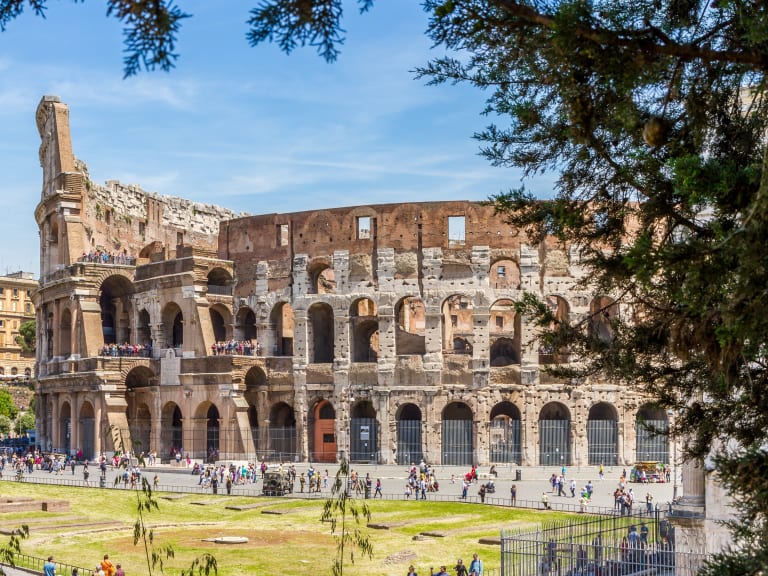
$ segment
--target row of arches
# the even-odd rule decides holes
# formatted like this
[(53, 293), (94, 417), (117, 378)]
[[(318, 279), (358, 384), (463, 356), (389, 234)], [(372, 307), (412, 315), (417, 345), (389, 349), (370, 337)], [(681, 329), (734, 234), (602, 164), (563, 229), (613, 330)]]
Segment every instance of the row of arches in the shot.
[[(289, 402), (277, 401), (267, 406), (266, 414), (259, 414), (258, 392), (249, 387), (245, 395), (248, 406), (249, 445), (241, 445), (244, 430), (223, 425), (218, 407), (209, 401), (201, 402), (191, 414), (185, 416), (177, 403), (169, 402), (163, 406), (159, 422), (160, 452), (167, 455), (179, 449), (196, 457), (218, 458), (223, 451), (229, 459), (235, 455), (287, 459), (302, 457), (296, 416)], [(345, 450), (353, 462), (382, 462), (381, 423), (372, 401), (364, 400), (353, 403), (350, 408), (348, 424), (340, 431), (335, 407), (330, 399), (322, 398), (313, 403), (307, 414), (307, 457), (312, 461), (336, 461), (340, 450)], [(470, 406), (463, 402), (451, 402), (442, 409), (440, 420), (440, 462), (444, 465), (470, 465), (477, 462), (478, 422)], [(573, 435), (570, 411), (563, 403), (550, 402), (540, 410), (534, 430), (537, 465), (573, 465)], [(520, 409), (513, 402), (503, 401), (493, 406), (486, 421), (488, 458), (491, 463), (522, 463), (524, 446), (534, 447), (524, 434)], [(618, 412), (612, 404), (600, 401), (589, 409), (587, 421), (587, 465), (616, 465), (620, 463)], [(427, 425), (420, 407), (412, 402), (398, 406), (395, 415), (394, 461), (407, 465), (424, 457)], [(640, 407), (635, 417), (635, 452), (637, 460), (669, 461), (667, 413), (650, 405)], [(153, 446), (152, 419), (147, 403), (129, 400), (127, 414), (131, 437), (141, 446)], [(87, 410), (79, 416), (81, 421), (92, 413)], [(343, 434), (347, 440), (339, 443), (339, 434)]]

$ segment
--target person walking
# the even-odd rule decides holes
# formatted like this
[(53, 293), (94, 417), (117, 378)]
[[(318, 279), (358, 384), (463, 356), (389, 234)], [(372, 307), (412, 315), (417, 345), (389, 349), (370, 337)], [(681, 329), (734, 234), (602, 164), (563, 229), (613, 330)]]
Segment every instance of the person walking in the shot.
[(457, 576), (468, 576), (468, 573), (466, 565), (464, 565), (463, 560), (459, 558), (455, 567), (456, 575)]
[(112, 562), (109, 559), (109, 555), (105, 554), (102, 561), (100, 565), (101, 570), (103, 571), (105, 576), (115, 576), (116, 569)]
[(475, 576), (483, 576), (483, 566), (482, 562), (479, 558), (477, 553), (473, 553), (473, 559), (469, 566), (469, 570), (470, 576), (474, 575)]
[(382, 488), (382, 486), (380, 478), (377, 478), (376, 486), (374, 495), (374, 499), (377, 495), (383, 499)]
[(54, 561), (54, 557), (50, 555), (44, 565), (43, 576), (56, 576), (56, 567)]
[(516, 504), (517, 490), (516, 484), (513, 484), (510, 489), (511, 499), (511, 506), (515, 506)]
[(116, 565), (116, 569), (115, 576), (125, 576), (125, 573), (123, 569), (122, 568), (120, 563), (117, 563)]

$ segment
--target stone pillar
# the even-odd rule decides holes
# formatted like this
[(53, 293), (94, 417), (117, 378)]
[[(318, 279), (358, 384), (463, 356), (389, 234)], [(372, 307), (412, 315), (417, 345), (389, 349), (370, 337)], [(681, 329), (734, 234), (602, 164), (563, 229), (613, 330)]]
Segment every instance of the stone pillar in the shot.
[(103, 409), (103, 398), (99, 397), (93, 402), (94, 414), (94, 452), (93, 457), (96, 458), (105, 450), (105, 445), (103, 441), (105, 425), (102, 421)]
[(71, 416), (70, 425), (70, 450), (76, 451), (81, 448), (80, 443), (80, 393), (72, 393), (71, 398), (71, 403), (70, 412)]
[(50, 434), (47, 439), (53, 449), (61, 447), (60, 433), (59, 428), (59, 415), (60, 411), (58, 394), (51, 394), (47, 396), (50, 407)]
[(379, 454), (378, 463), (385, 464), (393, 464), (392, 456), (392, 452), (388, 449), (392, 441), (391, 430), (389, 425), (390, 419), (390, 390), (377, 390), (375, 393), (377, 419), (379, 427)]

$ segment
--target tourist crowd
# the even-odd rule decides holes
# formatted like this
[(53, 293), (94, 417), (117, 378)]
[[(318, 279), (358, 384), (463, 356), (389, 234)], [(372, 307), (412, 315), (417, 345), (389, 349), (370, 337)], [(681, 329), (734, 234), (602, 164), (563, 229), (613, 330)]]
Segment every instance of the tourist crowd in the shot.
[(152, 357), (152, 348), (151, 344), (144, 345), (138, 344), (131, 344), (126, 342), (122, 344), (117, 344), (113, 343), (102, 346), (99, 350), (99, 356), (118, 357)]
[(135, 265), (136, 261), (136, 257), (131, 257), (124, 253), (114, 253), (101, 250), (94, 250), (87, 253), (84, 252), (78, 261), (81, 262), (85, 262), (105, 264), (128, 265)]
[(255, 355), (261, 355), (262, 351), (262, 348), (258, 341), (254, 342), (250, 340), (241, 341), (232, 339), (228, 341), (219, 341), (211, 345), (212, 355), (240, 355), (253, 356), (255, 351)]

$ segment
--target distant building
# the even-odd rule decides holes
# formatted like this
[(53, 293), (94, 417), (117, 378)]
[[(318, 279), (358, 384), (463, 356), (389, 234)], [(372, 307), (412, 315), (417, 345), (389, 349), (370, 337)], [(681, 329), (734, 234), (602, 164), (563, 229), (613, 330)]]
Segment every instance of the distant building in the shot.
[(0, 277), (0, 381), (22, 381), (29, 380), (34, 376), (35, 356), (34, 351), (24, 351), (22, 347), (17, 341), (20, 326), (25, 322), (35, 321), (35, 309), (33, 304), (32, 293), (39, 287), (33, 273), (23, 272), (17, 272)]

